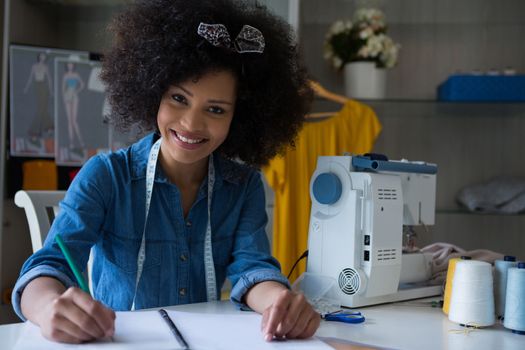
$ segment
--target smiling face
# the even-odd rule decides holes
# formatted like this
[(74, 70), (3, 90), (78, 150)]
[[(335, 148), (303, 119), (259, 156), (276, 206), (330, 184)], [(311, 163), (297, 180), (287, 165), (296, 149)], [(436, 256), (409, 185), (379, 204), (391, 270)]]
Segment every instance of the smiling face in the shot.
[(163, 141), (161, 147), (161, 156), (164, 165), (168, 167), (168, 172), (172, 169), (176, 169), (178, 164), (191, 165), (205, 165), (208, 156), (223, 143), (228, 134), (234, 112), (236, 96), (236, 77), (228, 71), (220, 71), (205, 74), (195, 80), (190, 80), (170, 86), (163, 96), (159, 108), (157, 116), (157, 122)]

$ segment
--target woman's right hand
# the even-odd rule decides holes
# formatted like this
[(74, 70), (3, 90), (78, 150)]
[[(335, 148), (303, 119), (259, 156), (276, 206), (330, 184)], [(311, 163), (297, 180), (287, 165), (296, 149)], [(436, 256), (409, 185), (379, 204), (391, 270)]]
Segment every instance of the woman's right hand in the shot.
[(111, 337), (115, 331), (115, 312), (94, 299), (88, 294), (76, 287), (71, 287), (62, 294), (47, 304), (38, 316), (38, 321), (43, 336), (50, 340), (68, 343), (80, 343), (98, 339)]
[(34, 314), (34, 321), (40, 326), (42, 335), (46, 338), (53, 341), (71, 343), (80, 343), (113, 336), (114, 330), (115, 312), (94, 299), (88, 294), (76, 287), (72, 287), (57, 296), (49, 299), (50, 302), (45, 303), (40, 310)]
[(27, 319), (39, 326), (43, 336), (49, 340), (67, 343), (80, 343), (103, 338), (111, 337), (115, 331), (115, 312), (94, 299), (87, 293), (76, 287), (66, 289), (58, 280), (48, 277), (40, 277), (31, 281), (23, 291), (21, 303), (22, 312)]

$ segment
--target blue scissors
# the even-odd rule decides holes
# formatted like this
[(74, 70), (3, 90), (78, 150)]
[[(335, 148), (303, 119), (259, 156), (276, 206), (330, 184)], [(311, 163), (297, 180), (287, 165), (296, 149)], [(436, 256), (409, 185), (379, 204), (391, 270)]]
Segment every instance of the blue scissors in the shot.
[(327, 321), (333, 321), (356, 324), (365, 322), (365, 317), (360, 313), (362, 312), (355, 312), (349, 311), (339, 310), (334, 312), (326, 314), (321, 318), (325, 319)]

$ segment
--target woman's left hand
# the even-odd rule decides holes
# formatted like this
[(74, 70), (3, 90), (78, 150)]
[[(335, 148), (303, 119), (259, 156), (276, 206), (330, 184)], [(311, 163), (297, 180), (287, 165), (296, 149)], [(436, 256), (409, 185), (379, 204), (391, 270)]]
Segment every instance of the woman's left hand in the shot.
[(262, 320), (261, 329), (264, 335), (265, 341), (271, 341), (274, 337), (279, 338), (307, 338), (313, 336), (320, 324), (320, 316), (308, 302), (303, 294), (294, 292), (287, 289), (283, 289), (278, 293), (270, 306), (265, 309), (262, 315)]

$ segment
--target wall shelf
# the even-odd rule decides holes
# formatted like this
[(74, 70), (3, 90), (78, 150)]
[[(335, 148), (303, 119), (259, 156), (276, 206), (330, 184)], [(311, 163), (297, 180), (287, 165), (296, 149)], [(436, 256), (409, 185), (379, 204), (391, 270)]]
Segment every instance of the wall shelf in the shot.
[(496, 217), (503, 217), (501, 218), (510, 217), (521, 217), (525, 218), (525, 213), (518, 213), (512, 214), (500, 213), (478, 212), (473, 212), (466, 209), (460, 208), (437, 208), (436, 211), (436, 215), (462, 215), (473, 216)]
[[(501, 117), (517, 115), (525, 116), (525, 103), (521, 102), (452, 102), (432, 100), (414, 99), (383, 99), (379, 100), (357, 100), (373, 108), (380, 117), (388, 118), (390, 116), (402, 113), (406, 116), (415, 116), (420, 118), (434, 115), (447, 116), (475, 117), (484, 116), (496, 116)], [(330, 110), (337, 110), (341, 105), (321, 98), (315, 98), (313, 103), (312, 110), (314, 112)]]

